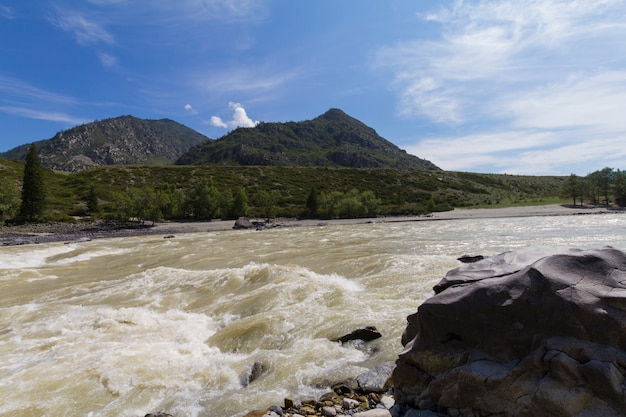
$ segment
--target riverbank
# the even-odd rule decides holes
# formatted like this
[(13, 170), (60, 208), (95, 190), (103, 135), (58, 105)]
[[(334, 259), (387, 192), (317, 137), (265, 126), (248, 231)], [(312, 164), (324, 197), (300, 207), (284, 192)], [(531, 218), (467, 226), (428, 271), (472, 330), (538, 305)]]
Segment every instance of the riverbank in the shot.
[[(235, 222), (231, 219), (199, 222), (159, 222), (152, 224), (129, 227), (121, 227), (103, 222), (36, 224), (0, 228), (0, 246), (8, 246), (54, 242), (64, 242), (83, 241), (100, 238), (109, 238), (148, 235), (162, 235), (169, 238), (178, 234), (223, 231), (232, 230)], [(551, 205), (507, 207), (503, 208), (456, 209), (444, 212), (438, 212), (422, 216), (402, 216), (367, 218), (322, 220), (316, 219), (275, 219), (269, 225), (273, 227), (304, 227), (342, 225), (388, 222), (404, 222), (496, 218), (603, 214), (623, 212), (623, 209), (590, 206), (576, 207), (555, 204)]]

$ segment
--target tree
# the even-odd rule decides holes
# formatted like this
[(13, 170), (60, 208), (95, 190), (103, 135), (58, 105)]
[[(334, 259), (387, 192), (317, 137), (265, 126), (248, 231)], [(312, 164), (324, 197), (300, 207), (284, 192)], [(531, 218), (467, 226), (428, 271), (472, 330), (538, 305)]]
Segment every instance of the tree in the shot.
[(22, 197), (19, 214), (19, 218), (24, 221), (35, 221), (41, 216), (45, 207), (45, 203), (46, 193), (44, 185), (44, 173), (39, 160), (37, 149), (33, 142), (28, 150), (24, 172), (21, 197)]
[(604, 204), (609, 205), (609, 189), (612, 182), (613, 174), (613, 168), (606, 167), (601, 170), (596, 171), (592, 173), (587, 176), (588, 179), (595, 188), (594, 199), (595, 204), (600, 204), (603, 199)]
[(93, 215), (98, 213), (100, 211), (98, 197), (96, 193), (95, 188), (92, 184), (87, 195), (87, 211), (91, 214)]
[(614, 194), (616, 202), (620, 207), (626, 206), (626, 171), (615, 170), (613, 181), (614, 185)]
[(261, 190), (255, 194), (255, 204), (261, 211), (264, 217), (269, 221), (274, 215), (276, 207), (275, 207), (279, 199), (280, 195), (277, 190), (273, 190), (269, 192), (264, 190)]
[(563, 185), (562, 192), (563, 196), (567, 197), (572, 198), (574, 207), (576, 204), (577, 198), (580, 198), (581, 207), (583, 204), (583, 197), (585, 190), (584, 184), (583, 184), (586, 180), (574, 174), (571, 174), (566, 180)]
[(307, 212), (308, 216), (313, 218), (318, 215), (319, 205), (319, 195), (317, 190), (315, 186), (312, 186), (311, 190), (307, 198), (306, 203)]
[(235, 190), (230, 208), (229, 217), (233, 218), (237, 218), (242, 217), (247, 215), (248, 207), (248, 198), (246, 193), (243, 188), (240, 187)]
[(221, 196), (219, 192), (214, 186), (212, 181), (202, 178), (191, 191), (188, 203), (192, 215), (197, 219), (210, 219), (219, 217), (219, 213)]

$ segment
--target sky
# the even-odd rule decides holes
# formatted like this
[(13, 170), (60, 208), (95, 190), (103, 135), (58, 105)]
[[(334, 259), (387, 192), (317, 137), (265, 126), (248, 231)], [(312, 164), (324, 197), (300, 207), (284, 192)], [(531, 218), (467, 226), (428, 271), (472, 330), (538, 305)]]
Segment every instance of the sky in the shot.
[(237, 127), (251, 127), (260, 122), (308, 121), (335, 107), (375, 129), (380, 135), (410, 153), (431, 161), (444, 170), (529, 175), (584, 175), (605, 167), (626, 170), (626, 0), (297, 0), (0, 0), (0, 152), (39, 140), (52, 138), (57, 132), (83, 123), (126, 115), (149, 119), (173, 119), (215, 140)]

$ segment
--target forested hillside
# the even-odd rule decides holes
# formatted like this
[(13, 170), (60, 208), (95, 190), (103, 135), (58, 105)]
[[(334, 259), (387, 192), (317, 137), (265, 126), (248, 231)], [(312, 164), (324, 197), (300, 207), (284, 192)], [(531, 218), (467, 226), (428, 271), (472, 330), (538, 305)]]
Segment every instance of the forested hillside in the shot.
[(275, 123), (262, 123), (253, 128), (239, 128), (217, 140), (204, 142), (193, 147), (176, 162), (180, 165), (228, 165), (261, 166), (338, 167), (363, 168), (414, 168), (428, 170), (440, 170), (433, 163), (407, 153), (376, 133), (376, 131), (338, 109), (331, 109), (315, 119), (299, 122)]
[[(264, 217), (303, 217), (328, 218), (426, 214), (433, 211), (443, 211), (458, 207), (558, 203), (566, 177), (540, 177), (431, 171), (415, 169), (280, 167), (202, 166), (115, 166), (97, 168), (70, 174), (45, 170), (46, 208), (40, 221), (74, 221), (80, 217), (120, 219), (140, 218), (153, 220), (170, 219), (203, 220), (215, 218), (235, 218), (239, 216)], [(9, 161), (0, 160), (1, 188), (18, 198), (24, 165)], [(15, 214), (7, 211), (4, 219), (11, 220)]]

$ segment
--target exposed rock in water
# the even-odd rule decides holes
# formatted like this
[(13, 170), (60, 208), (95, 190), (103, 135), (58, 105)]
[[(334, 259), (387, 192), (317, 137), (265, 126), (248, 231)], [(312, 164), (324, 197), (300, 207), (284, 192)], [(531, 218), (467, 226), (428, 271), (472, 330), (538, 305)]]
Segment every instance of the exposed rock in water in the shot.
[(255, 227), (253, 223), (248, 219), (244, 217), (239, 217), (235, 222), (233, 229), (239, 230), (240, 229), (254, 229)]
[(336, 339), (333, 339), (333, 341), (338, 342), (345, 343), (349, 341), (360, 340), (367, 342), (377, 339), (383, 336), (381, 334), (374, 326), (369, 326), (357, 329)]
[(456, 259), (463, 263), (472, 263), (477, 262), (484, 259), (484, 256), (480, 255), (470, 255), (466, 254)]
[(626, 367), (626, 253), (608, 247), (597, 250), (565, 250), (561, 254), (546, 256), (531, 249), (509, 252), (462, 266), (449, 272), (435, 288), (436, 294), (421, 305), (416, 313), (408, 317), (408, 324), (402, 341), (406, 349), (399, 357), (393, 378), (396, 397), (404, 406), (459, 416), (510, 416), (514, 417), (541, 416), (626, 416), (626, 398), (624, 394)]
[(265, 367), (262, 362), (256, 361), (251, 367), (243, 371), (239, 376), (241, 385), (245, 387), (257, 379), (262, 375), (265, 370)]

